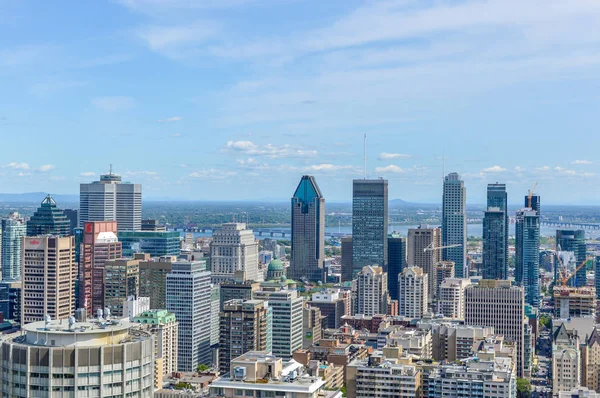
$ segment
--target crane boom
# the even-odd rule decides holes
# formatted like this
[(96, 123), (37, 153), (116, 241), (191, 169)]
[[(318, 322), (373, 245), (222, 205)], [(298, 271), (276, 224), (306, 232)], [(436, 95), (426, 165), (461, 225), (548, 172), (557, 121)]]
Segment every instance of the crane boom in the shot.
[(434, 242), (433, 242), (430, 244), (423, 250), (424, 252), (438, 250), (451, 248), (460, 247), (463, 245), (461, 244), (456, 244), (444, 246), (434, 246)]
[(532, 198), (536, 189), (538, 184), (537, 180), (533, 187), (528, 193), (528, 205), (527, 207), (531, 208), (532, 206)]
[(562, 279), (562, 286), (566, 286), (568, 281), (574, 276), (575, 276), (578, 271), (587, 264), (588, 260), (589, 260), (593, 257), (587, 257), (568, 277), (567, 278), (566, 273), (565, 271), (565, 275)]

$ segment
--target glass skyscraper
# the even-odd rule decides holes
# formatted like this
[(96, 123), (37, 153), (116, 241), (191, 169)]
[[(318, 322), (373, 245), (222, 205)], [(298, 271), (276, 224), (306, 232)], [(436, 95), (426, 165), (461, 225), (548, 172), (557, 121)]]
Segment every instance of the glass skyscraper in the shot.
[(8, 218), (1, 221), (1, 260), (2, 280), (9, 281), (19, 280), (21, 277), (21, 265), (22, 239), (26, 234), (26, 225), (24, 220), (20, 217), (18, 213), (11, 213)]
[(387, 268), (388, 236), (388, 181), (383, 179), (358, 179), (353, 181), (352, 237), (352, 248), (353, 252), (352, 263), (353, 277), (361, 271), (365, 265), (376, 265)]
[(326, 276), (324, 272), (324, 239), (325, 217), (325, 200), (318, 186), (314, 177), (304, 175), (301, 180), (291, 200), (291, 228), (292, 232), (291, 243), (291, 258), (288, 276), (292, 279), (298, 280), (307, 279), (311, 281), (321, 281), (326, 282)]
[(509, 221), (507, 211), (507, 196), (505, 184), (488, 184), (487, 191), (487, 210), (484, 214), (483, 225), (483, 279), (507, 279), (508, 275), (508, 229)]
[[(562, 251), (573, 252), (575, 257), (575, 267), (577, 267), (587, 260), (587, 248), (585, 240), (585, 230), (556, 230), (556, 246), (558, 251)], [(586, 267), (584, 266), (569, 280), (568, 285), (578, 287), (585, 286), (587, 282)], [(560, 263), (555, 260), (555, 270), (559, 271)], [(555, 279), (558, 278), (557, 272), (555, 272)]]
[(394, 300), (398, 300), (398, 277), (407, 265), (407, 239), (397, 234), (390, 234), (388, 238), (388, 262), (387, 266), (388, 280), (388, 289), (390, 298)]
[(70, 221), (62, 210), (58, 208), (56, 203), (50, 195), (47, 195), (45, 199), (42, 201), (40, 206), (27, 223), (27, 236), (48, 235), (46, 234), (64, 236), (70, 235)]
[(525, 208), (518, 211), (516, 215), (516, 233), (515, 256), (515, 280), (517, 284), (524, 286), (525, 296), (525, 302), (538, 309), (540, 301), (540, 288), (539, 279), (540, 275), (539, 264), (540, 230), (540, 218), (538, 213), (530, 208)]
[(448, 261), (453, 261), (455, 264), (455, 273), (458, 278), (468, 277), (469, 273), (466, 261), (467, 222), (466, 209), (466, 188), (458, 173), (450, 173), (445, 177), (443, 187), (442, 229), (442, 246), (458, 245), (456, 247), (448, 248), (442, 250), (442, 259)]

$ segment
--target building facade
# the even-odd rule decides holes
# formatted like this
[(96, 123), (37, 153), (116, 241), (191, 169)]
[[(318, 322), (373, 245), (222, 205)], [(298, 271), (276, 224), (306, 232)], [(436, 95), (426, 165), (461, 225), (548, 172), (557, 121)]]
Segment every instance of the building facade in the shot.
[(496, 183), (487, 185), (487, 210), (484, 214), (483, 237), (483, 279), (508, 279), (508, 229), (509, 223), (507, 193), (505, 184)]
[(407, 246), (408, 258), (408, 266), (421, 268), (424, 273), (428, 275), (428, 300), (432, 301), (435, 295), (436, 289), (438, 282), (436, 278), (435, 265), (440, 262), (442, 257), (441, 242), (442, 234), (439, 228), (431, 228), (425, 225), (422, 225), (417, 228), (408, 230)]
[(352, 281), (353, 277), (353, 249), (352, 238), (351, 236), (341, 237), (341, 278), (343, 282), (347, 282)]
[(165, 256), (157, 258), (151, 259), (147, 261), (140, 261), (139, 266), (140, 277), (139, 280), (139, 295), (142, 297), (150, 297), (150, 307), (154, 309), (159, 309), (166, 308), (166, 277), (172, 270), (172, 262), (178, 260), (173, 256)]
[(122, 244), (123, 252), (123, 257), (132, 257), (136, 253), (146, 253), (152, 257), (173, 256), (178, 256), (182, 253), (180, 244), (181, 238), (179, 232), (175, 231), (152, 232), (148, 231), (119, 231), (118, 236), (119, 240)]
[(27, 236), (35, 236), (48, 234), (53, 235), (65, 236), (70, 234), (70, 222), (64, 212), (58, 208), (53, 198), (48, 194), (45, 199), (42, 201), (40, 206), (27, 223)]
[(26, 234), (26, 224), (24, 219), (20, 217), (17, 212), (9, 214), (8, 218), (1, 220), (0, 231), (0, 236), (1, 248), (0, 255), (2, 278), (3, 281), (14, 281), (21, 279), (21, 265), (22, 247), (23, 243), (22, 239)]
[(457, 173), (450, 173), (445, 177), (443, 187), (442, 224), (442, 246), (452, 246), (456, 245), (456, 247), (448, 248), (442, 250), (442, 259), (455, 262), (455, 275), (460, 278), (469, 276), (469, 271), (466, 262), (467, 225), (466, 206), (466, 189), (463, 181)]
[(260, 281), (264, 280), (264, 276), (259, 272), (258, 249), (258, 244), (252, 231), (246, 228), (246, 224), (242, 223), (225, 223), (213, 233), (213, 240), (210, 246), (211, 268), (213, 283), (219, 283), (228, 280), (232, 280), (236, 271), (244, 271), (248, 280)]
[(409, 266), (403, 270), (398, 279), (398, 288), (399, 294), (398, 315), (411, 318), (421, 318), (428, 310), (428, 290), (429, 284), (428, 279), (429, 275), (424, 272), (422, 268), (414, 267)]
[(539, 259), (540, 237), (540, 218), (536, 211), (528, 208), (517, 211), (516, 217), (516, 232), (515, 255), (515, 281), (525, 289), (525, 298), (526, 302), (536, 308), (540, 306), (540, 282)]
[(104, 307), (109, 309), (114, 317), (124, 317), (126, 312), (124, 309), (124, 304), (128, 297), (132, 296), (137, 298), (139, 294), (139, 259), (122, 259), (118, 260), (110, 260), (105, 263), (104, 268)]
[(365, 266), (357, 276), (356, 286), (357, 288), (357, 309), (355, 313), (370, 316), (378, 314), (386, 314), (389, 297), (387, 289), (388, 286), (387, 273), (384, 272), (382, 267), (376, 266)]
[(398, 276), (407, 265), (407, 239), (397, 234), (390, 234), (388, 237), (388, 264), (387, 268), (388, 278), (388, 289), (391, 300), (398, 300)]
[(439, 314), (443, 314), (446, 318), (459, 319), (464, 319), (465, 315), (465, 290), (471, 283), (469, 279), (465, 278), (447, 278), (440, 284), (439, 291), (439, 296), (437, 300), (437, 309)]
[[(587, 259), (587, 249), (585, 239), (585, 230), (556, 230), (556, 246), (558, 251), (566, 252), (573, 252), (575, 259), (576, 268)], [(584, 266), (576, 272), (576, 274), (568, 281), (569, 285), (576, 287), (582, 287), (586, 285), (587, 281), (587, 275), (586, 277), (587, 267)]]

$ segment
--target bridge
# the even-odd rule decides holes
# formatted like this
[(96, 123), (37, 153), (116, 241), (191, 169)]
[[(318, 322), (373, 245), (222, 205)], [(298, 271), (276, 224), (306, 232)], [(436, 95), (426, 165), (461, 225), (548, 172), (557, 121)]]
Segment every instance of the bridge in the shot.
[(541, 226), (554, 228), (561, 229), (586, 230), (591, 231), (600, 231), (600, 224), (586, 223), (577, 223), (561, 221), (557, 221), (553, 222), (545, 221), (546, 222), (541, 222)]
[[(291, 237), (291, 228), (258, 228), (256, 229), (252, 229), (256, 237)], [(210, 227), (186, 227), (184, 228), (176, 228), (173, 230), (179, 230), (184, 232), (199, 233), (203, 233), (212, 234), (216, 228)], [(330, 232), (325, 231), (325, 238), (340, 238), (349, 235), (345, 233)]]

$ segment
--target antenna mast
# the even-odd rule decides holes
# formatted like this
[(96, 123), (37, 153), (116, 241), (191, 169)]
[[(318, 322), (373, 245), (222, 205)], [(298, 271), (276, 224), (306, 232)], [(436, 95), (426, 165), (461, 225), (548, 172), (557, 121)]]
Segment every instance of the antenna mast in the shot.
[(114, 165), (110, 164), (109, 173), (109, 175), (112, 175), (112, 170), (113, 166)]
[(364, 135), (364, 143), (363, 156), (364, 164), (363, 173), (363, 177), (366, 181), (367, 176), (366, 155), (366, 132)]

